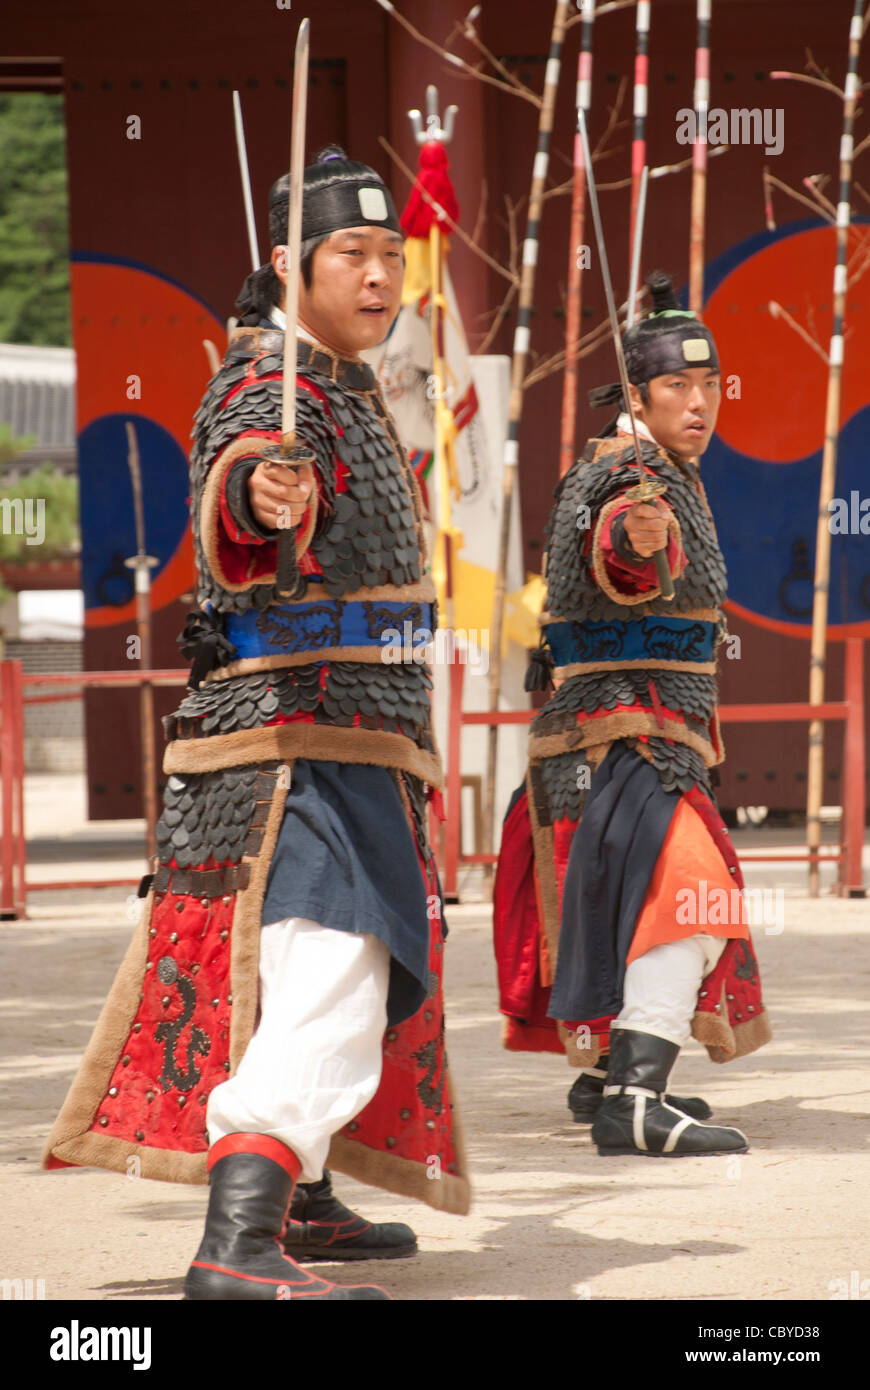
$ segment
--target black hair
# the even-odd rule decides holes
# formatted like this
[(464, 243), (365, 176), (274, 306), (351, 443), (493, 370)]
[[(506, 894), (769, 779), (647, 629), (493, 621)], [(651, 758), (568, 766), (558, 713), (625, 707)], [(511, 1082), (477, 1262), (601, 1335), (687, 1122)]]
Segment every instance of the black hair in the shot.
[[(315, 191), (320, 188), (344, 184), (358, 185), (360, 180), (383, 181), (368, 165), (349, 159), (341, 146), (333, 144), (322, 148), (304, 172), (303, 187), (305, 191)], [(284, 288), (270, 263), (249, 274), (236, 303), (242, 324), (257, 324), (262, 317), (267, 317), (273, 305), (280, 303)], [(268, 201), (268, 214), (270, 249), (286, 243), (290, 179), (287, 173), (277, 179), (270, 190)], [(300, 245), (299, 268), (306, 290), (312, 285), (314, 252), (332, 233), (327, 231), (305, 237), (305, 205), (303, 201), (303, 238)]]

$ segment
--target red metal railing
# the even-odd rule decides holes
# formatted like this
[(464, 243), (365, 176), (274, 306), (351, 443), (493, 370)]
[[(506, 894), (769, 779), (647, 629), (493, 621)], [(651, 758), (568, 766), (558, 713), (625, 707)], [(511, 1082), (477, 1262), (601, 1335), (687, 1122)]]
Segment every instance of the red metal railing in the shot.
[[(721, 723), (776, 722), (808, 722), (813, 719), (845, 723), (843, 759), (843, 808), (840, 846), (826, 853), (793, 853), (740, 854), (745, 863), (776, 862), (809, 863), (838, 862), (838, 889), (843, 896), (864, 896), (862, 862), (865, 816), (865, 726), (863, 676), (863, 638), (847, 638), (846, 643), (845, 700), (812, 705), (807, 702), (729, 705), (719, 706)], [(463, 711), (462, 702), (464, 667), (456, 662), (450, 672), (447, 785), (447, 819), (445, 833), (444, 893), (449, 897), (457, 897), (459, 864), (494, 864), (498, 856), (491, 853), (464, 854), (461, 849), (461, 735), (463, 727), (499, 724), (529, 724), (534, 714), (532, 710), (501, 712)]]
[[(2, 841), (0, 845), (0, 918), (24, 916), (28, 892), (77, 888), (134, 886), (139, 878), (34, 882), (27, 879), (24, 816), (24, 706), (80, 698), (85, 688), (118, 688), (138, 686), (143, 680), (159, 686), (185, 686), (187, 670), (114, 671), (42, 675), (23, 674), (21, 661), (4, 661), (0, 663), (0, 791), (2, 795)], [(846, 639), (845, 699), (813, 706), (808, 703), (776, 703), (719, 706), (722, 723), (769, 722), (806, 722), (815, 718), (845, 724), (843, 798), (840, 846), (826, 853), (780, 853), (741, 855), (745, 862), (839, 862), (839, 891), (845, 896), (864, 895), (862, 856), (865, 814), (865, 742), (862, 638)], [(464, 854), (461, 850), (461, 735), (463, 727), (498, 724), (529, 724), (533, 711), (477, 712), (461, 710), (464, 665), (455, 662), (451, 668), (447, 763), (447, 820), (445, 829), (444, 892), (455, 898), (460, 864), (494, 864), (495, 854)], [(24, 686), (64, 686), (59, 693), (23, 696)]]
[[(85, 688), (115, 688), (134, 687), (146, 682), (154, 686), (186, 686), (188, 670), (112, 671), (53, 674), (24, 674), (21, 661), (0, 661), (0, 793), (2, 797), (2, 842), (0, 846), (0, 918), (17, 918), (25, 915), (27, 894), (34, 891), (131, 886), (137, 885), (142, 877), (35, 882), (26, 878), (26, 849), (24, 819), (24, 706), (82, 698)], [(24, 696), (24, 686), (63, 686), (58, 693)]]

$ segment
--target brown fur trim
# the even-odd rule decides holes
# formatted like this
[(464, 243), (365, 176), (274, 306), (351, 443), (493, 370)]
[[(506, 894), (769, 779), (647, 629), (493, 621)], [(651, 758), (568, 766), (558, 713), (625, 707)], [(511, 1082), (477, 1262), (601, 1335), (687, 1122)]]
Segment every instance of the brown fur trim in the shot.
[[(344, 603), (351, 602), (380, 601), (403, 603), (417, 602), (422, 603), (434, 603), (437, 598), (436, 588), (430, 575), (426, 574), (421, 580), (399, 586), (387, 584), (372, 588), (363, 588), (341, 595), (340, 601)], [(312, 584), (307, 588), (308, 601), (323, 597), (323, 584)]]
[(527, 774), (527, 803), (531, 826), (535, 864), (538, 880), (540, 904), (545, 919), (540, 925), (543, 930), (554, 972), (557, 964), (560, 919), (558, 895), (554, 866), (554, 840), (552, 826), (540, 826), (531, 784)]
[(327, 1160), (329, 1168), (343, 1173), (363, 1183), (424, 1202), (436, 1209), (459, 1215), (468, 1214), (471, 1204), (470, 1187), (466, 1178), (442, 1173), (438, 1179), (428, 1180), (426, 1165), (376, 1150), (340, 1135), (332, 1138)]
[[(111, 1136), (86, 1132), (72, 1139), (57, 1143), (50, 1139), (52, 1154), (63, 1162), (82, 1167), (97, 1167), (126, 1174), (130, 1172), (129, 1160), (132, 1156), (139, 1160), (138, 1175), (142, 1178), (199, 1185), (208, 1182), (206, 1151), (196, 1154), (180, 1151), (159, 1150)], [(47, 1168), (48, 1149), (42, 1165)]]
[(667, 661), (652, 659), (636, 659), (632, 660), (611, 662), (592, 662), (574, 663), (567, 666), (554, 668), (554, 675), (561, 679), (567, 679), (578, 675), (603, 671), (622, 671), (628, 669), (642, 669), (689, 672), (704, 674), (716, 674), (717, 666), (715, 662)]
[[(401, 663), (383, 661), (384, 647), (333, 647), (294, 653), (240, 659), (210, 672), (203, 684), (207, 684), (241, 675), (268, 670), (274, 670), (332, 660), (337, 661), (348, 661), (388, 665)], [(402, 648), (402, 662), (415, 663), (414, 652), (423, 648)], [(396, 649), (389, 647), (391, 655)]]
[[(614, 587), (607, 573), (601, 543), (602, 528), (611, 515), (623, 501), (624, 497), (620, 495), (613, 498), (601, 508), (594, 532), (591, 559), (591, 567), (595, 578), (600, 588), (613, 601), (626, 607), (650, 601), (662, 595), (659, 586), (636, 595), (624, 594)], [(668, 530), (681, 548), (681, 529), (677, 516), (672, 516), (668, 523)], [(678, 567), (671, 571), (672, 578), (677, 579), (681, 571)]]
[(272, 352), (282, 354), (284, 345), (284, 333), (278, 329), (267, 329), (260, 327), (237, 326), (230, 335), (229, 344), (233, 346), (240, 345), (250, 351), (256, 352)]
[(288, 762), (297, 758), (391, 767), (408, 772), (434, 787), (443, 785), (443, 773), (438, 756), (419, 748), (403, 735), (380, 730), (301, 723), (291, 723), (207, 737), (169, 742), (165, 751), (163, 769), (165, 773), (204, 772), (274, 760)]
[(589, 1049), (578, 1048), (576, 1041), (577, 1034), (562, 1022), (558, 1022), (558, 1028), (559, 1036), (564, 1045), (568, 1063), (573, 1067), (581, 1067), (594, 1066), (601, 1054), (601, 1048), (596, 1035), (592, 1035), (592, 1045)]
[(428, 1178), (426, 1165), (375, 1149), (340, 1133), (333, 1135), (325, 1165), (364, 1183), (424, 1202), (435, 1209), (459, 1215), (468, 1214), (471, 1206), (471, 1193), (463, 1137), (453, 1090), (452, 1079), (448, 1072), (447, 1099), (453, 1110), (453, 1145), (456, 1156), (457, 1172), (453, 1174), (441, 1172), (437, 1178)]
[[(230, 593), (248, 591), (257, 585), (274, 584), (277, 573), (263, 574), (240, 583), (230, 581), (223, 571), (220, 563), (217, 538), (220, 525), (220, 501), (224, 478), (229, 470), (239, 459), (264, 453), (266, 449), (273, 446), (273, 441), (257, 437), (236, 439), (219, 454), (210, 469), (203, 492), (200, 531), (204, 553), (210, 570), (218, 584)], [(296, 555), (298, 560), (308, 548), (316, 523), (318, 507), (318, 496), (316, 486), (309, 499), (308, 518), (304, 529), (296, 534)]]
[[(672, 616), (689, 621), (704, 621), (718, 623), (722, 615), (721, 610), (714, 608), (701, 608), (675, 612)], [(544, 613), (540, 616), (542, 625), (549, 622), (573, 621), (573, 619), (565, 618), (557, 614)]]
[(278, 837), (292, 774), (292, 762), (275, 779), (276, 783), (259, 851), (253, 856), (244, 855), (243, 862), (250, 863), (250, 879), (247, 887), (237, 895), (233, 913), (230, 972), (233, 1002), (231, 1013), (229, 1059), (231, 1076), (235, 1073), (254, 1032), (259, 1002), (259, 960), (262, 907), (268, 873)]
[(709, 740), (689, 730), (681, 722), (664, 717), (660, 726), (653, 710), (617, 714), (585, 721), (568, 732), (538, 736), (529, 735), (529, 759), (537, 760), (560, 753), (582, 749), (585, 732), (595, 736), (596, 742), (624, 739), (643, 735), (668, 738), (691, 747), (700, 754), (706, 766), (713, 766), (722, 760), (716, 754)]
[(118, 1170), (123, 1170), (126, 1155), (131, 1152), (132, 1146), (102, 1135), (88, 1134), (138, 1010), (149, 944), (148, 932), (154, 892), (147, 896), (141, 918), (118, 970), (78, 1070), (49, 1136), (43, 1156), (44, 1167), (52, 1154), (69, 1163), (86, 1163), (94, 1160), (78, 1156), (84, 1151), (93, 1152), (95, 1142), (99, 1147), (111, 1142), (123, 1147), (124, 1157), (118, 1156)]
[[(731, 1025), (725, 1017), (705, 1011), (695, 1013), (692, 1023), (692, 1035), (707, 1048), (708, 1054), (713, 1062), (722, 1063), (747, 1055), (761, 1047), (771, 1040), (772, 1032), (767, 1011), (764, 1010), (753, 1018)], [(721, 1006), (724, 1012), (726, 1006), (725, 991), (723, 986)]]

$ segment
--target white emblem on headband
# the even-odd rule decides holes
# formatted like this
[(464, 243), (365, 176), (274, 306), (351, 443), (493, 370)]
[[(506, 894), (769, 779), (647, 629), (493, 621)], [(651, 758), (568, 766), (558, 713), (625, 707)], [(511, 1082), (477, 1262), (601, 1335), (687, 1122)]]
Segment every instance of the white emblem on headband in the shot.
[(688, 362), (696, 361), (700, 362), (710, 360), (711, 353), (708, 341), (702, 338), (682, 340), (683, 359)]
[(375, 221), (387, 221), (389, 214), (383, 190), (377, 187), (363, 187), (358, 190), (358, 196), (361, 212), (364, 218)]

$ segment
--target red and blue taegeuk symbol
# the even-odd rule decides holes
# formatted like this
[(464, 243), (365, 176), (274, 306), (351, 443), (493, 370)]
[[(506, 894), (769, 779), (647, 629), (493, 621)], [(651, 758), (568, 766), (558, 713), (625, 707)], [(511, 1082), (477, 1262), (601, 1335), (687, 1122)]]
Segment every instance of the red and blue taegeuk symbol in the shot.
[(203, 339), (222, 347), (225, 328), (210, 309), (185, 288), (146, 266), (93, 253), (72, 254), (71, 281), (77, 367), (77, 418), (82, 547), (81, 562), (87, 628), (103, 628), (135, 621), (134, 572), (123, 562), (136, 553), (135, 513), (127, 453), (126, 421), (134, 422), (140, 455), (146, 551), (158, 561), (151, 573), (151, 608), (156, 612), (193, 587), (194, 570), (188, 510), (189, 484), (188, 457), (192, 419), (210, 374)]
[[(835, 230), (814, 222), (797, 222), (743, 241), (715, 260), (707, 270), (705, 319), (716, 337), (723, 374), (723, 399), (716, 433), (703, 460), (702, 473), (728, 568), (729, 609), (753, 624), (794, 636), (810, 635), (815, 547), (828, 372), (826, 361), (785, 322), (772, 316), (768, 303), (775, 300), (815, 337), (827, 354), (832, 326), (832, 286), (835, 251)], [(845, 348), (835, 496), (848, 504), (850, 517), (870, 526), (870, 507), (861, 514), (860, 501), (870, 499), (870, 377), (866, 370), (870, 274), (856, 280), (847, 296)], [(870, 635), (870, 544), (858, 527), (853, 533), (832, 535), (829, 619), (831, 636)], [(870, 226), (857, 222), (850, 233), (850, 255), (870, 236)], [(729, 378), (739, 377), (739, 398), (727, 399)]]

